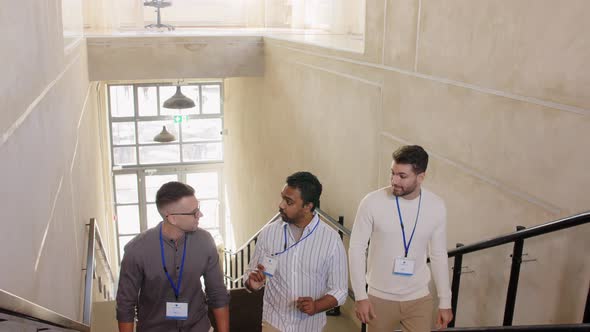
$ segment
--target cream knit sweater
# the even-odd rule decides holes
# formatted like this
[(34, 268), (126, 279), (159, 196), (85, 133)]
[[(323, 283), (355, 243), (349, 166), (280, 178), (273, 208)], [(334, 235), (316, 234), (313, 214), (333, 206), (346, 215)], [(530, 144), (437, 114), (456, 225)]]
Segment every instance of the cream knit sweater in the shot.
[[(414, 236), (409, 249), (408, 258), (415, 259), (415, 270), (413, 276), (402, 276), (393, 274), (395, 258), (404, 256), (404, 245), (395, 197), (391, 191), (391, 187), (386, 187), (368, 194), (360, 203), (353, 228), (349, 249), (350, 271), (352, 287), (357, 301), (369, 298), (365, 289), (365, 283), (369, 284), (369, 294), (383, 299), (395, 301), (406, 301), (418, 299), (429, 294), (428, 284), (431, 278), (431, 271), (426, 263), (427, 257), (430, 257), (433, 275), (439, 299), (439, 308), (451, 308), (451, 293), (449, 285), (449, 275), (446, 239), (446, 210), (443, 199), (422, 187), (421, 207)], [(419, 199), (407, 200), (400, 196), (399, 203), (406, 234), (406, 241), (409, 241), (416, 221)], [(370, 239), (368, 262), (365, 255), (367, 244)]]

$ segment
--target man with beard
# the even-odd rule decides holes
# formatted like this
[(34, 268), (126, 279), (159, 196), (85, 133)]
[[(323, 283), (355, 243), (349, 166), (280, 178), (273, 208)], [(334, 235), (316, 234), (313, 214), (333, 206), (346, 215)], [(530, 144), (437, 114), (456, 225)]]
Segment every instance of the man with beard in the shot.
[(315, 209), (319, 207), (322, 185), (314, 175), (308, 172), (297, 172), (288, 177), (281, 193), (281, 200), (279, 207), (281, 218), (262, 230), (258, 239), (248, 272), (245, 276), (245, 286), (251, 291), (257, 291), (266, 285), (263, 302), (263, 332), (320, 332), (326, 324), (326, 316), (323, 312), (344, 303), (347, 295), (347, 262), (344, 248), (338, 233), (328, 225), (321, 221)]
[[(438, 294), (439, 308), (436, 323), (436, 328), (446, 328), (452, 317), (446, 237), (446, 208), (442, 199), (433, 193), (422, 187), (428, 162), (428, 155), (421, 146), (403, 146), (393, 153), (393, 161), (391, 167), (391, 185), (368, 194), (360, 203), (351, 235), (349, 251), (351, 281), (356, 303), (355, 310), (357, 318), (368, 325), (371, 332), (393, 331), (401, 324), (404, 331), (430, 331), (432, 323), (433, 300), (428, 288), (431, 272), (426, 262), (428, 253), (431, 261), (432, 271)], [(370, 239), (368, 264), (366, 264), (366, 248)], [(365, 287), (368, 283), (368, 295)]]
[[(198, 228), (199, 218), (203, 217), (193, 187), (179, 182), (170, 182), (163, 185), (156, 194), (156, 205), (163, 220), (160, 224), (138, 235), (127, 244), (121, 266), (117, 299), (117, 317), (120, 332), (133, 332), (137, 310), (137, 331), (162, 332), (178, 331), (183, 332), (208, 332), (211, 326), (208, 317), (208, 306), (211, 307), (217, 323), (216, 331), (229, 332), (229, 296), (224, 284), (215, 243), (211, 235), (205, 230)], [(207, 302), (201, 282), (203, 276), (207, 294)]]

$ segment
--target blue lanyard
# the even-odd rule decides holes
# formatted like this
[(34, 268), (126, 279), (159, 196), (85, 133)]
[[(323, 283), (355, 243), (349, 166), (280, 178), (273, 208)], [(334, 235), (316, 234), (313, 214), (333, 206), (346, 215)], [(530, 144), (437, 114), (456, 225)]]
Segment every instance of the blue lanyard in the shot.
[(164, 252), (164, 247), (162, 233), (162, 226), (160, 226), (160, 235), (159, 233), (161, 252), (161, 258), (164, 271), (174, 291), (177, 302), (179, 297), (183, 271), (185, 262), (186, 250), (187, 237), (185, 234), (185, 239), (184, 244), (182, 260), (180, 269), (179, 274), (177, 287), (174, 283), (166, 267), (166, 264)]
[(396, 201), (399, 218), (403, 238), (404, 246), (405, 257), (407, 257), (412, 240), (416, 229), (417, 223), (419, 216), (421, 204), (421, 194), (420, 192), (419, 200), (418, 209), (415, 223), (409, 242), (406, 242), (406, 238), (404, 225), (403, 222), (400, 208), (399, 203), (399, 198), (400, 197), (396, 196)]
[(273, 256), (277, 256), (286, 252), (303, 241), (310, 236), (311, 236), (318, 226), (320, 222), (319, 218), (318, 216), (318, 220), (312, 231), (298, 241), (291, 245), (292, 246), (287, 247), (287, 224), (284, 225), (284, 250), (280, 252), (278, 252), (272, 255)]

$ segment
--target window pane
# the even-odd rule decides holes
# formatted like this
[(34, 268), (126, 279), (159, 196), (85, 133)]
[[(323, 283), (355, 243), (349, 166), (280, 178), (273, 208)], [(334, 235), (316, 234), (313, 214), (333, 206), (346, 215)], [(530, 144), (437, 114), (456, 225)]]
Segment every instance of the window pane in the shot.
[(119, 258), (121, 261), (124, 255), (124, 249), (125, 245), (135, 237), (135, 235), (130, 235), (132, 236), (120, 236), (119, 239), (119, 250), (120, 256)]
[[(166, 8), (166, 17), (167, 22), (173, 22), (176, 26), (205, 27), (226, 27), (247, 26), (247, 0), (173, 0), (173, 6)], [(151, 23), (156, 23), (157, 17), (152, 7), (144, 7), (142, 17), (146, 24)], [(269, 0), (259, 2), (262, 4)], [(281, 0), (283, 3), (287, 0)]]
[(137, 203), (138, 201), (137, 178), (137, 174), (123, 174), (121, 175), (116, 175), (115, 177), (116, 199), (117, 204), (131, 203)]
[(112, 129), (113, 145), (135, 144), (135, 126), (134, 122), (112, 122)]
[(147, 226), (148, 228), (152, 228), (158, 225), (162, 219), (157, 209), (156, 204), (152, 203), (151, 204), (147, 204)]
[(133, 90), (133, 86), (110, 86), (110, 103), (111, 113), (112, 117), (127, 117), (134, 116), (134, 105)]
[(200, 200), (200, 208), (203, 214), (199, 221), (199, 227), (204, 229), (211, 228), (215, 228), (219, 227), (219, 202), (216, 200)]
[(221, 143), (199, 143), (195, 144), (183, 144), (183, 155), (184, 161), (201, 161), (222, 160), (222, 147)]
[(114, 163), (114, 165), (130, 165), (137, 164), (135, 148), (133, 147), (123, 147), (117, 148), (116, 146), (113, 150), (114, 158), (113, 157)]
[(139, 213), (138, 205), (133, 205), (131, 206), (117, 206), (117, 222), (118, 226), (119, 234), (129, 234), (140, 233)]
[(167, 175), (146, 175), (145, 179), (146, 193), (146, 202), (155, 202), (155, 199), (157, 191), (163, 184), (172, 181), (177, 181), (178, 179), (177, 174), (171, 174)]
[(196, 196), (198, 199), (217, 198), (218, 196), (218, 174), (215, 172), (207, 172), (205, 173), (197, 173), (187, 174), (186, 179), (188, 184), (194, 188), (196, 192)]
[(217, 114), (221, 113), (221, 102), (220, 85), (202, 85), (203, 105), (203, 114)]
[(137, 88), (138, 98), (138, 110), (140, 116), (157, 116), (158, 114), (157, 87), (141, 86)]
[(193, 141), (216, 140), (221, 140), (222, 121), (219, 117), (218, 119), (189, 119), (182, 123), (182, 131), (183, 141)]
[(160, 107), (161, 105), (160, 114), (163, 115), (177, 115), (198, 114), (198, 107), (199, 103), (198, 96), (198, 86), (181, 86), (181, 90), (182, 94), (191, 99), (195, 102), (195, 107), (187, 109), (168, 109), (163, 107), (164, 102), (171, 97), (176, 93), (176, 86), (160, 86)]
[(173, 120), (168, 120), (164, 121), (138, 121), (138, 130), (139, 142), (140, 144), (151, 143), (156, 143), (153, 138), (157, 135), (162, 131), (164, 126), (166, 126), (166, 130), (170, 133), (175, 136), (176, 140), (180, 139), (179, 138), (178, 129), (178, 125), (174, 124)]
[(147, 146), (139, 148), (140, 162), (142, 164), (150, 164), (167, 163), (180, 162), (179, 145), (157, 145), (155, 146)]
[(183, 115), (196, 114), (198, 114), (200, 105), (199, 98), (199, 86), (197, 85), (190, 85), (188, 86), (182, 86), (181, 90), (183, 94), (187, 97), (191, 99), (195, 102), (195, 107), (193, 108), (187, 109), (183, 109), (181, 110)]

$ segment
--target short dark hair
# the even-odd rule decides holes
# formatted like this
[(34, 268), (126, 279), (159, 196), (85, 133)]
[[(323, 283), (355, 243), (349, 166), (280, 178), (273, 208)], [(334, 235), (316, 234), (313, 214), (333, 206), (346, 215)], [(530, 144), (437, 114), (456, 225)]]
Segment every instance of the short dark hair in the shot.
[(179, 182), (174, 181), (163, 184), (157, 192), (156, 197), (156, 205), (159, 211), (165, 206), (171, 203), (177, 202), (184, 197), (191, 196), (195, 195), (195, 190), (189, 185)]
[(302, 171), (294, 173), (288, 177), (287, 176), (286, 182), (288, 186), (294, 188), (299, 189), (304, 205), (308, 203), (313, 203), (313, 207), (311, 211), (313, 211), (320, 206), (320, 198), (322, 191), (322, 185), (319, 181), (316, 176), (309, 172)]
[(427, 168), (429, 155), (421, 146), (415, 145), (406, 145), (396, 150), (392, 155), (394, 161), (398, 164), (408, 164), (412, 165), (413, 171), (417, 174), (425, 172)]

